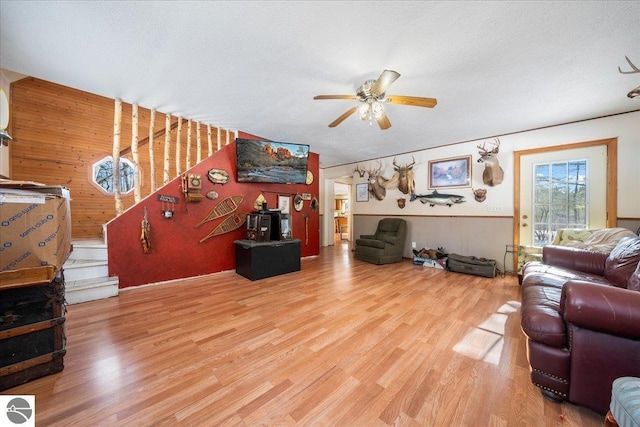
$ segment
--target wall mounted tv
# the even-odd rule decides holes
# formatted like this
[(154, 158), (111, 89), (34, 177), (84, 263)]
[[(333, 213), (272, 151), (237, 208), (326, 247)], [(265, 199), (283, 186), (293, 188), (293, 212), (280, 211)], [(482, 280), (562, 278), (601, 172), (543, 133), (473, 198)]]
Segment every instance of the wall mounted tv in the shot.
[(304, 144), (254, 140), (236, 138), (237, 182), (302, 184), (306, 182), (309, 152), (309, 146)]

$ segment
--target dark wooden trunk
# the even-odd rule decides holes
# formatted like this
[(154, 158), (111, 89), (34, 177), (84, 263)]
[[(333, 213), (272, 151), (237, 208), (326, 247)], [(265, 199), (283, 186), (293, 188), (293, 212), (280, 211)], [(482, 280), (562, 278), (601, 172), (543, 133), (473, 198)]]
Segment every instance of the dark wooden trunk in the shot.
[(0, 273), (0, 390), (4, 390), (39, 377), (63, 371), (63, 357), (65, 353), (65, 342), (64, 325), (65, 321), (64, 278), (61, 271), (55, 272), (52, 266), (16, 270)]

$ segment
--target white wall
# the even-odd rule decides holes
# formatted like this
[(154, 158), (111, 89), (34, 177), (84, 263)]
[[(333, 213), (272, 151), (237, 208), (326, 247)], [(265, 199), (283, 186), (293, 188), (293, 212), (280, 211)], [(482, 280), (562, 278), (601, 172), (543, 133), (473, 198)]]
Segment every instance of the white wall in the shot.
[[(462, 216), (477, 217), (480, 223), (482, 217), (512, 219), (514, 212), (514, 151), (618, 137), (618, 192), (617, 196), (618, 218), (630, 218), (640, 221), (640, 137), (640, 110), (635, 112), (570, 124), (500, 136), (501, 145), (498, 157), (505, 174), (503, 183), (494, 187), (487, 187), (482, 183), (483, 164), (476, 163), (479, 157), (477, 145), (491, 140), (479, 140), (405, 154), (396, 157), (396, 163), (403, 164), (411, 162), (413, 156), (416, 162), (414, 166), (416, 189), (416, 194), (429, 194), (428, 183), (428, 161), (467, 155), (472, 155), (472, 188), (488, 188), (487, 198), (484, 203), (475, 202), (471, 188), (441, 190), (441, 192), (463, 195), (467, 202), (450, 207), (444, 206), (430, 207), (417, 201), (409, 202), (409, 197), (396, 189), (388, 189), (385, 199), (381, 201), (370, 198), (368, 202), (352, 202), (355, 234), (358, 229), (358, 215), (431, 216)], [(344, 176), (353, 176), (353, 184), (366, 182), (366, 178), (361, 178), (354, 171), (356, 163), (321, 170), (322, 179), (330, 180)], [(393, 174), (393, 157), (380, 158), (383, 164), (382, 175), (389, 179)], [(455, 227), (449, 231), (452, 241), (462, 241), (468, 237), (456, 236)], [(376, 168), (376, 159), (358, 164), (367, 168)], [(399, 197), (407, 198), (406, 208), (400, 209), (396, 204)], [(512, 238), (512, 231), (501, 230), (501, 234), (508, 233)], [(504, 223), (511, 224), (512, 220)]]
[[(353, 214), (437, 215), (494, 216), (513, 216), (514, 195), (513, 178), (514, 171), (513, 152), (533, 148), (566, 144), (617, 137), (618, 143), (618, 216), (640, 218), (640, 199), (637, 188), (640, 183), (640, 111), (610, 117), (514, 134), (500, 137), (501, 144), (498, 157), (505, 174), (503, 183), (494, 187), (487, 187), (482, 183), (483, 164), (476, 162), (479, 157), (477, 145), (489, 140), (479, 140), (405, 154), (396, 157), (396, 163), (401, 164), (412, 162), (412, 156), (417, 160), (413, 168), (415, 174), (416, 194), (428, 194), (428, 161), (467, 155), (472, 155), (472, 188), (488, 188), (487, 199), (483, 204), (475, 202), (470, 188), (441, 190), (441, 192), (464, 195), (466, 202), (452, 207), (436, 206), (432, 208), (416, 201), (408, 204), (403, 210), (398, 208), (396, 199), (400, 197), (408, 197), (396, 189), (388, 189), (385, 200), (379, 201), (370, 198), (369, 202), (353, 203)], [(321, 170), (325, 179), (331, 179), (343, 176), (354, 176), (353, 184), (366, 182), (366, 178), (359, 178), (358, 174), (353, 173), (356, 163)], [(393, 157), (380, 158), (383, 164), (382, 175), (389, 179), (393, 174)], [(376, 160), (358, 163), (367, 168), (374, 168), (378, 165)], [(503, 207), (502, 211), (491, 210), (492, 207)]]

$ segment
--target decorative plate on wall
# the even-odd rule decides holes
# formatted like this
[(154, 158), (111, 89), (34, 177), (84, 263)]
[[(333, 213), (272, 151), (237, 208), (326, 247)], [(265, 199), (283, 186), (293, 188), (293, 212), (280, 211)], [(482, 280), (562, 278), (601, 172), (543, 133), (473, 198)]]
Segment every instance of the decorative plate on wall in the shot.
[(294, 198), (294, 209), (299, 212), (300, 211), (302, 210), (303, 206), (303, 199), (301, 195), (300, 194), (296, 194)]
[(306, 184), (309, 185), (313, 183), (314, 177), (313, 173), (311, 171), (307, 170), (306, 180)]

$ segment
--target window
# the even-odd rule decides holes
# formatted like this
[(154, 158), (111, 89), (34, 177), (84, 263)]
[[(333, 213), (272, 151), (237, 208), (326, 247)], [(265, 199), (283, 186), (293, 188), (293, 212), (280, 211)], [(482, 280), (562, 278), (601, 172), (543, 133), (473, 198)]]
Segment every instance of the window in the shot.
[[(92, 176), (92, 182), (105, 192), (110, 194), (114, 194), (113, 158), (109, 155), (93, 165)], [(132, 162), (125, 158), (120, 158), (120, 189), (121, 193), (125, 194), (133, 191), (134, 185), (134, 170)]]
[(552, 242), (558, 229), (565, 228), (583, 229), (588, 227), (588, 200), (587, 160), (571, 160), (559, 162), (534, 164), (534, 171), (533, 212), (534, 216), (533, 227), (533, 240), (534, 246), (541, 246)]

